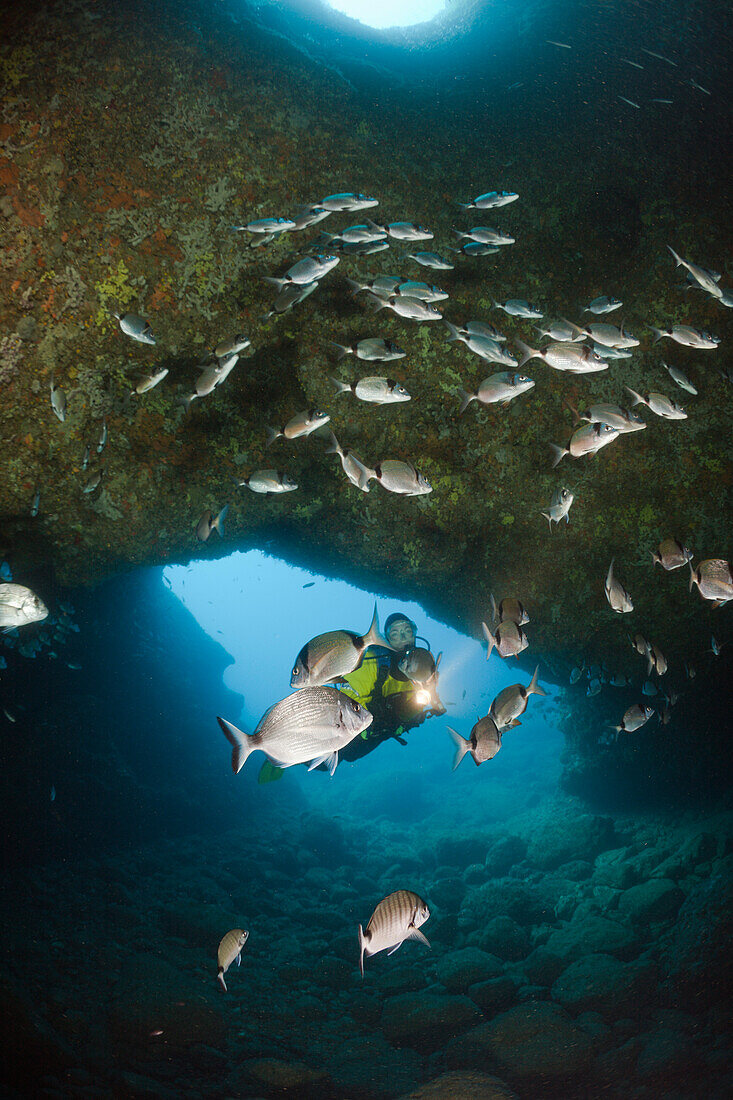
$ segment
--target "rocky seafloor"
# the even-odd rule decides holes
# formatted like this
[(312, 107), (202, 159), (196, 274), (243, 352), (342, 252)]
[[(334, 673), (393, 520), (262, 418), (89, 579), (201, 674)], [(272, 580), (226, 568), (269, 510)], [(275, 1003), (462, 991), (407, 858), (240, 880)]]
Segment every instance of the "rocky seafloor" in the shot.
[[(497, 826), (440, 832), (427, 826), (298, 812), (260, 830), (249, 828), (16, 873), (5, 884), (2, 1007), (16, 1029), (5, 1045), (6, 1085), (20, 1094), (48, 1097), (279, 1097), (366, 1100), (462, 1098), (469, 1100), (591, 1100), (697, 1100), (728, 1097), (732, 1063), (729, 1039), (730, 939), (733, 928), (731, 813), (673, 819), (650, 814), (611, 818), (588, 812), (575, 800), (550, 798)], [(425, 929), (433, 949), (407, 943), (394, 957), (374, 956), (359, 976), (356, 929), (381, 897), (401, 886), (419, 891), (432, 910)], [(231, 926), (250, 930), (240, 969), (230, 969), (226, 996), (216, 984), (216, 945)]]

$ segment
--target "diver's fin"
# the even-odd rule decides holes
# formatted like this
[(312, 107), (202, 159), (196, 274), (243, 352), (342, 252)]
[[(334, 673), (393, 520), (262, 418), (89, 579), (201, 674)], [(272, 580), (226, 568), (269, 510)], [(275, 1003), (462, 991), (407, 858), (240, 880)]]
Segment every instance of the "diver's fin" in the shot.
[(257, 781), (260, 785), (274, 782), (282, 778), (284, 770), (272, 764), (269, 760), (265, 760), (259, 772)]

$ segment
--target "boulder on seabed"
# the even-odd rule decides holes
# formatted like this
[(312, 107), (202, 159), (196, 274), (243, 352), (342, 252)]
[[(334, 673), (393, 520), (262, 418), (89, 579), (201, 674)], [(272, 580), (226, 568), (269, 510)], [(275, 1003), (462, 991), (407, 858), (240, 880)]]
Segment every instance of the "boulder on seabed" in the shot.
[(552, 998), (573, 1013), (596, 1011), (607, 1016), (634, 1015), (638, 1012), (648, 1012), (655, 993), (657, 982), (656, 967), (642, 963), (624, 963), (607, 954), (593, 954), (580, 959), (569, 966), (554, 983), (552, 990)]
[(610, 818), (589, 814), (576, 814), (570, 808), (552, 807), (534, 830), (528, 846), (527, 857), (530, 862), (542, 870), (550, 870), (570, 861), (579, 860), (592, 861), (600, 852), (613, 846), (615, 838), (614, 824)]
[(397, 1100), (518, 1100), (516, 1095), (501, 1079), (479, 1072), (457, 1070), (448, 1072), (408, 1094), (402, 1096)]
[(684, 900), (684, 894), (672, 880), (660, 878), (647, 880), (622, 892), (618, 900), (618, 908), (620, 913), (628, 917), (633, 923), (645, 925), (673, 919)]
[(440, 958), (435, 967), (435, 973), (438, 980), (450, 993), (464, 993), (471, 985), (501, 976), (504, 971), (503, 963), (499, 958), (476, 947), (467, 947), (448, 953)]
[(558, 1005), (547, 1002), (534, 1002), (530, 1001), (510, 1009), (489, 1022), (474, 1028), (463, 1038), (467, 1057), (472, 1057), (478, 1050), (483, 1058), (489, 1057), (502, 1075), (527, 1083), (533, 1080), (560, 1081), (573, 1078), (587, 1069), (593, 1054), (593, 1043), (587, 1034), (576, 1026), (566, 1012)]
[(551, 933), (544, 946), (549, 953), (569, 963), (590, 953), (603, 953), (612, 954), (623, 959), (632, 957), (639, 953), (640, 947), (633, 931), (620, 923), (601, 916), (589, 915), (580, 920), (576, 909), (575, 919), (566, 926)]
[(403, 994), (387, 999), (383, 1008), (380, 1025), (385, 1036), (392, 1042), (422, 1049), (434, 1049), (445, 1041), (446, 1035), (467, 1030), (479, 1020), (481, 1015), (474, 1002), (465, 996), (439, 994), (423, 992)]

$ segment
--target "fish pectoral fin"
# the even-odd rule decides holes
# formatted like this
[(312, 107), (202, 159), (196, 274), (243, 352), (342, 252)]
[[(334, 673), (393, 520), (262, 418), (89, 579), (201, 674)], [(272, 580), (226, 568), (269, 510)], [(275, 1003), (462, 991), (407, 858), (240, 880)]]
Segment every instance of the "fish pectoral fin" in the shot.
[(413, 926), (410, 929), (405, 939), (414, 940), (423, 943), (430, 949), (431, 946), (427, 938), (421, 930)]
[(334, 773), (338, 764), (338, 751), (337, 751), (318, 757), (310, 763), (307, 770), (310, 772), (322, 764), (326, 764), (330, 775), (333, 776)]

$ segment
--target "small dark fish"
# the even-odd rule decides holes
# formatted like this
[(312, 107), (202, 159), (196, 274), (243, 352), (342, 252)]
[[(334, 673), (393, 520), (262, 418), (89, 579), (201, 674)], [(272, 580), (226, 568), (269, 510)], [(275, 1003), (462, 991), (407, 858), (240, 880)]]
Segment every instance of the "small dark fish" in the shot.
[(306, 589), (314, 586), (316, 582), (312, 581), (313, 582), (308, 582), (302, 585), (302, 589)]

